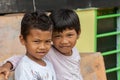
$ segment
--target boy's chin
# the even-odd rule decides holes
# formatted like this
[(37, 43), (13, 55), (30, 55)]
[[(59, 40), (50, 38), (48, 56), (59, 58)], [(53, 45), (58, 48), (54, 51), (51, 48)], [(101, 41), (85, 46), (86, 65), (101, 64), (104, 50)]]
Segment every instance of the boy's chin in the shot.
[(66, 56), (71, 56), (73, 54), (71, 52), (67, 52), (65, 51), (60, 53)]

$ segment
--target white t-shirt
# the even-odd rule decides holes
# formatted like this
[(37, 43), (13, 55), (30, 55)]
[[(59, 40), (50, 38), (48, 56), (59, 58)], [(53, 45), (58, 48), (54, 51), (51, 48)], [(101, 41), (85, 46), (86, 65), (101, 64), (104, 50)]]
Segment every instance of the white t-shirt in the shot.
[(53, 64), (56, 74), (57, 80), (83, 80), (82, 77), (81, 73), (80, 72), (80, 56), (78, 51), (75, 47), (72, 49), (72, 53), (73, 52), (71, 56), (66, 56), (62, 54), (53, 47), (52, 47), (49, 52), (46, 56), (47, 59)]
[[(83, 80), (82, 77), (81, 73), (80, 72), (80, 59), (81, 59), (78, 51), (75, 47), (72, 49), (72, 53), (73, 52), (71, 56), (67, 56), (63, 55), (53, 47), (52, 46), (49, 52), (46, 56), (45, 58), (46, 58), (52, 63), (55, 70), (57, 80)], [(22, 57), (23, 56), (14, 56), (12, 57), (6, 61), (10, 61), (13, 65), (13, 69), (15, 69), (15, 68)]]
[(25, 55), (21, 60), (15, 70), (15, 80), (56, 80), (56, 76), (52, 65), (49, 61), (45, 60), (44, 61), (46, 62), (46, 66), (42, 66), (34, 61), (30, 59), (30, 58)]

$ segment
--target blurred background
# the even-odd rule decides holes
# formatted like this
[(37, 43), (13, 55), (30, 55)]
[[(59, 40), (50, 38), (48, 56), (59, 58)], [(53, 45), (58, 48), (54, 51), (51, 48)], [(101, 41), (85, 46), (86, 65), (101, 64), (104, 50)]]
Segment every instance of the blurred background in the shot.
[(120, 16), (120, 0), (0, 0), (0, 60), (1, 62), (9, 57), (13, 55), (17, 55), (23, 53), (24, 55), (24, 48), (20, 43), (18, 37), (20, 29), (20, 24), (23, 14), (28, 11), (43, 10), (41, 9), (48, 10), (53, 10), (61, 8), (70, 8), (75, 10), (79, 17), (82, 31), (79, 39), (76, 46), (79, 50), (81, 52), (101, 52), (104, 58), (106, 71), (107, 79), (108, 80), (120, 80)]

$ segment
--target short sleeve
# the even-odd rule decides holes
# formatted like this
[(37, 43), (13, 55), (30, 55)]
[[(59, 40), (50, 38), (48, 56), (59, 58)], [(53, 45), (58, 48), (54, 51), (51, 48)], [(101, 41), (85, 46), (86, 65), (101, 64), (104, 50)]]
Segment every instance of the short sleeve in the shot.
[(15, 56), (8, 58), (10, 59), (5, 60), (5, 62), (3, 63), (10, 62), (13, 66), (12, 70), (14, 70), (18, 64), (21, 59), (22, 59), (23, 55), (15, 55)]

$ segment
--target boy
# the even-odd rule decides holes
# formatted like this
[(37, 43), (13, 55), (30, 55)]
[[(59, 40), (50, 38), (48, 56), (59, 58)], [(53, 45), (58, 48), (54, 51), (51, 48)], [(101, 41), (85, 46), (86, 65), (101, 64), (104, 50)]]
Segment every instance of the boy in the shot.
[[(49, 52), (45, 57), (46, 58), (51, 62), (52, 62), (53, 65), (56, 73), (57, 79), (58, 80), (83, 80), (82, 77), (81, 73), (80, 72), (80, 67), (79, 69), (80, 65), (79, 66), (80, 62), (80, 58), (79, 53), (77, 49), (75, 47), (76, 42), (79, 37), (81, 31), (80, 26), (80, 24), (78, 16), (73, 10), (69, 9), (58, 9), (60, 10), (53, 11), (50, 16), (54, 24), (53, 33), (52, 38), (53, 44)], [(19, 60), (19, 59), (15, 57), (8, 60), (12, 63), (7, 63), (5, 67), (5, 64), (2, 69), (7, 69), (9, 70), (10, 68), (14, 69)], [(2, 72), (6, 72), (4, 71), (6, 70), (2, 71)], [(9, 64), (13, 63), (12, 64), (12, 65)], [(6, 71), (7, 73), (7, 70)]]
[(52, 64), (48, 61), (43, 58), (48, 52), (51, 46), (51, 42), (52, 34), (53, 25), (51, 20), (47, 15), (45, 12), (33, 12), (31, 13), (26, 13), (23, 18), (21, 24), (21, 33), (19, 39), (20, 37), (20, 43), (21, 41), (22, 45), (24, 45), (26, 49), (26, 53), (21, 60), (15, 70), (15, 80), (56, 80), (56, 78), (54, 70)]

